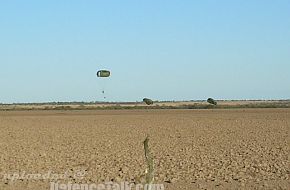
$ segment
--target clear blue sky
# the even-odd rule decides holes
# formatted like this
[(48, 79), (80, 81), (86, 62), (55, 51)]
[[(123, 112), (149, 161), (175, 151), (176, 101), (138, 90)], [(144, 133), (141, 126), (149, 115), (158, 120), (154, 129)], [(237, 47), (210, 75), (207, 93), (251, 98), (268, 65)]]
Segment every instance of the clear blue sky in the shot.
[[(290, 0), (181, 0), (151, 0), (141, 1), (115, 0), (109, 1), (87, 0), (51, 0), (47, 1), (31, 0), (0, 1), (0, 103), (23, 102), (74, 101), (95, 101), (102, 100), (101, 87), (105, 82), (107, 100), (114, 101), (135, 101), (147, 97), (159, 100), (179, 100), (206, 99), (210, 96), (217, 99), (290, 99)], [(112, 76), (108, 81), (100, 81), (96, 76), (96, 71), (103, 68), (112, 70)]]

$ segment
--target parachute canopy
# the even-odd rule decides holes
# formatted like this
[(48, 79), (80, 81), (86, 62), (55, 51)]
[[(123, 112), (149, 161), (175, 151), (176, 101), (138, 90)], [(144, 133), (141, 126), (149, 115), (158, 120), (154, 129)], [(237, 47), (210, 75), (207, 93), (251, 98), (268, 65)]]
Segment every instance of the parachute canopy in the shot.
[(104, 94), (104, 99), (106, 99), (105, 92), (106, 81), (109, 80), (104, 78), (109, 78), (111, 74), (109, 70), (98, 70), (96, 75), (98, 76), (96, 77), (100, 78), (97, 80), (101, 80), (99, 82), (101, 89), (103, 96)]
[(110, 75), (110, 71), (106, 70), (99, 70), (97, 73), (97, 77), (109, 77)]
[(213, 105), (217, 105), (217, 103), (213, 98), (209, 98), (208, 97), (207, 102)]
[(153, 100), (152, 100), (148, 98), (144, 98), (143, 101), (144, 102), (148, 105), (152, 105), (153, 104)]

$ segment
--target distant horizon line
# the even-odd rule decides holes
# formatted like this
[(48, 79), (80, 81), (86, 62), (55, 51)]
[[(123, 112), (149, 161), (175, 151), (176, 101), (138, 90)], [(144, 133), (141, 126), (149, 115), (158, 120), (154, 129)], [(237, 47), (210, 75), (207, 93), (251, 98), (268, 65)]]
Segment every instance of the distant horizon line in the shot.
[[(8, 103), (0, 102), (0, 105), (24, 105), (43, 104), (56, 104), (54, 105), (61, 104), (100, 104), (104, 103), (109, 104), (124, 103), (122, 104), (129, 103), (141, 103), (144, 101), (50, 101), (46, 102), (18, 102)], [(290, 101), (290, 99), (214, 99), (217, 101)], [(202, 99), (198, 99), (194, 100), (152, 100), (155, 102), (165, 103), (166, 102), (206, 102), (207, 100)]]

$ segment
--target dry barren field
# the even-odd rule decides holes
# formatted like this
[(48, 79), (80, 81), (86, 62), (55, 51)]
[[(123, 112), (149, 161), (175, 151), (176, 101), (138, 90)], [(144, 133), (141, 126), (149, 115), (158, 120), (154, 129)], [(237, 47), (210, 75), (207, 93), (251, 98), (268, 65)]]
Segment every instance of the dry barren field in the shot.
[(232, 109), (228, 110), (216, 109), (210, 110), (106, 110), (92, 111), (4, 111), (0, 112), (0, 190), (50, 190), (50, 182), (73, 183), (95, 183), (128, 181), (134, 183), (143, 183), (146, 166), (143, 147), (143, 142), (147, 134), (151, 135), (149, 143), (155, 160), (155, 183), (163, 183), (168, 190), (200, 189), (290, 189), (289, 176), (289, 149), (290, 109)]
[(290, 108), (290, 100), (217, 100), (217, 106), (210, 105), (207, 101), (203, 100), (193, 100), (191, 101), (154, 101), (153, 105), (148, 106), (143, 102), (80, 102), (61, 102), (39, 103), (33, 103), (11, 104), (0, 104), (0, 111), (28, 111), (35, 110), (33, 111), (50, 110), (98, 110), (109, 110), (132, 109), (194, 109), (229, 109), (238, 108), (242, 109), (249, 108)]

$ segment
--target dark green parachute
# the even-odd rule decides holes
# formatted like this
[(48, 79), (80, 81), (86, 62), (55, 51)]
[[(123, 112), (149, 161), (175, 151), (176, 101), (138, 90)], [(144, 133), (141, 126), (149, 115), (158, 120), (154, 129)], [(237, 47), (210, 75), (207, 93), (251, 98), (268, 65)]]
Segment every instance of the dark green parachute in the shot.
[(106, 99), (105, 92), (105, 86), (106, 86), (105, 84), (107, 79), (105, 78), (109, 78), (111, 74), (112, 73), (108, 70), (101, 70), (97, 71), (97, 74), (96, 74), (100, 81), (99, 83), (101, 87), (102, 91), (103, 96), (104, 94), (104, 99)]
[(144, 98), (143, 101), (144, 102), (148, 105), (153, 105), (153, 100), (152, 100), (148, 98)]
[(97, 77), (110, 77), (111, 74), (110, 71), (106, 70), (99, 70), (97, 73)]
[(207, 102), (213, 105), (217, 105), (217, 103), (213, 98), (209, 98), (208, 97)]

